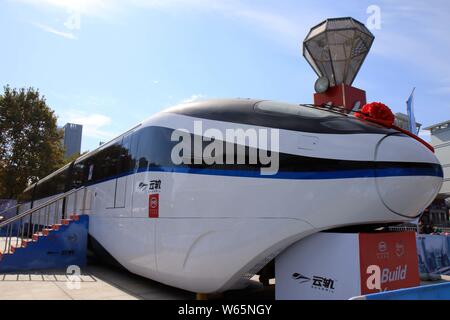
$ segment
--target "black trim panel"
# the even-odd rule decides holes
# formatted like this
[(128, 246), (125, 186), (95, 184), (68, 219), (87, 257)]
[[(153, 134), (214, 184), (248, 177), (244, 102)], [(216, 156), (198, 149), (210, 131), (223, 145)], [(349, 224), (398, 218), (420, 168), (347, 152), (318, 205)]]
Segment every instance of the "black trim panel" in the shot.
[[(330, 116), (325, 118), (303, 118), (300, 116), (285, 114), (268, 113), (258, 111), (253, 107), (261, 100), (238, 100), (210, 100), (191, 103), (172, 108), (166, 111), (174, 113), (199, 118), (220, 121), (274, 128), (296, 131), (313, 133), (336, 134), (358, 134), (363, 133), (386, 134), (396, 133), (397, 131), (383, 127), (373, 123), (365, 121), (343, 114), (339, 114), (325, 109), (321, 109), (330, 113)], [(299, 108), (315, 108), (313, 107), (299, 104)]]

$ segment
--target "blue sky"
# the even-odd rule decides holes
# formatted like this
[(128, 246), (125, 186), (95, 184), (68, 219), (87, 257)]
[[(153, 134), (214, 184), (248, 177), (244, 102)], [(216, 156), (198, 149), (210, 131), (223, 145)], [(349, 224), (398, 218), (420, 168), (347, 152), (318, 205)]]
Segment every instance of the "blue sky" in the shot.
[(317, 76), (301, 55), (301, 44), (310, 27), (329, 17), (351, 16), (365, 23), (370, 16), (367, 10), (370, 5), (378, 5), (381, 15), (381, 28), (372, 30), (376, 38), (371, 51), (353, 85), (367, 91), (368, 101), (383, 101), (396, 112), (405, 112), (405, 102), (413, 87), (416, 87), (416, 120), (426, 125), (450, 119), (450, 18), (450, 4), (447, 0), (421, 1), (408, 0), (362, 1), (228, 0), (0, 0), (0, 37), (2, 41), (0, 52), (0, 84), (17, 87), (32, 86), (39, 89), (58, 116), (60, 126), (69, 121), (84, 124), (82, 150), (93, 150), (100, 141), (106, 141), (160, 110), (183, 101), (198, 99), (229, 97), (244, 97), (270, 99), (301, 103), (312, 103), (313, 84)]

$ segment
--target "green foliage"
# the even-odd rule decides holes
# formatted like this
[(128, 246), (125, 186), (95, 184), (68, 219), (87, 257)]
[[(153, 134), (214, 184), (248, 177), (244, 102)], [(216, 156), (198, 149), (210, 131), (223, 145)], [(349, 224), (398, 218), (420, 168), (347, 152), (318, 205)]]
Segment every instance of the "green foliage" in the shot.
[(0, 95), (0, 198), (15, 198), (30, 184), (44, 177), (61, 166), (64, 158), (64, 152), (61, 141), (63, 133), (57, 126), (57, 119), (53, 111), (48, 107), (44, 96), (40, 96), (39, 91), (32, 88), (13, 89), (6, 85), (3, 95)]

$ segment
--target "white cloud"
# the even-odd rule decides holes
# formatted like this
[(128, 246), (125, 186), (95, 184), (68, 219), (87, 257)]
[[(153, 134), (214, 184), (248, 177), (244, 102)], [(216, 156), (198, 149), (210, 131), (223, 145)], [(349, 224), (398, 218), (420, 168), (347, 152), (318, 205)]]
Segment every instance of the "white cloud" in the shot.
[(83, 136), (103, 140), (101, 141), (109, 140), (115, 137), (116, 134), (103, 128), (111, 124), (112, 120), (111, 118), (105, 115), (99, 114), (89, 114), (82, 112), (72, 110), (62, 113), (58, 122), (61, 126), (68, 122), (73, 123), (79, 124), (83, 125)]
[(285, 15), (275, 13), (268, 9), (253, 4), (249, 5), (240, 0), (131, 0), (127, 1), (111, 0), (11, 0), (18, 2), (34, 5), (42, 9), (51, 8), (55, 8), (63, 10), (65, 16), (74, 12), (84, 15), (97, 16), (104, 18), (110, 18), (115, 15), (128, 9), (153, 10), (163, 10), (169, 13), (191, 10), (202, 12), (211, 12), (249, 23), (257, 29), (263, 31), (263, 35), (269, 32), (273, 39), (284, 41), (292, 49), (298, 50), (298, 43), (306, 33), (311, 25), (315, 25), (319, 20), (323, 19), (325, 12), (318, 13), (304, 9), (300, 17), (288, 17)]
[(77, 39), (75, 35), (73, 33), (60, 31), (53, 28), (49, 26), (37, 23), (34, 23), (35, 26), (45, 31), (46, 32), (54, 34), (67, 39), (73, 40)]
[(182, 100), (182, 103), (189, 103), (197, 101), (202, 99), (206, 97), (202, 94), (194, 94), (192, 95), (188, 98)]
[(104, 15), (111, 12), (116, 6), (117, 0), (12, 0), (14, 1), (33, 5), (42, 8), (54, 7), (63, 10), (67, 12), (75, 12), (86, 15)]

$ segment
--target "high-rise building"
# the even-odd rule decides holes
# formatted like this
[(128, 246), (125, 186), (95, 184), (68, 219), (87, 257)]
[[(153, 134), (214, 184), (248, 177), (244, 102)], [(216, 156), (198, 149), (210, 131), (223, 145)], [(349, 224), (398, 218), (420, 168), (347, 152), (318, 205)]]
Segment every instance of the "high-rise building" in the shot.
[(63, 143), (65, 150), (65, 157), (67, 158), (77, 153), (81, 153), (82, 130), (83, 126), (78, 124), (68, 123), (63, 127), (64, 134)]

